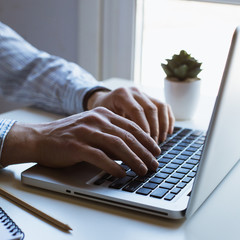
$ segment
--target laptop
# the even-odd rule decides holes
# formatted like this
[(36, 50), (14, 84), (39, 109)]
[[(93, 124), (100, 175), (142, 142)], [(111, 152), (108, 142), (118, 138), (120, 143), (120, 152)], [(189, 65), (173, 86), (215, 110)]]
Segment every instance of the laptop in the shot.
[(141, 177), (136, 175), (129, 167), (119, 162), (126, 171), (126, 177), (118, 179), (85, 162), (80, 163), (74, 166), (60, 169), (54, 169), (36, 165), (22, 172), (21, 177), (21, 183), (82, 198), (132, 210), (173, 219), (180, 219), (185, 217), (189, 217), (199, 208), (239, 160), (240, 156), (239, 138), (240, 134), (240, 45), (240, 28), (237, 28), (233, 36), (231, 45), (222, 80), (208, 129), (206, 132), (187, 128), (175, 127), (174, 132), (161, 146), (162, 152), (158, 158), (159, 166), (157, 172), (150, 172), (145, 176)]

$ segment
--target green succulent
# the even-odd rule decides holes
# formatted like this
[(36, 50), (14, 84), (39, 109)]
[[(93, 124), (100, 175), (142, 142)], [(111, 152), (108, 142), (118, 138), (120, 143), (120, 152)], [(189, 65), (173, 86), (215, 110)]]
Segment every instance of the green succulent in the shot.
[(201, 67), (202, 63), (200, 63), (194, 58), (184, 50), (181, 50), (179, 54), (177, 56), (176, 54), (172, 56), (172, 59), (166, 59), (167, 63), (168, 64), (161, 64), (162, 67), (168, 78), (175, 78), (179, 80), (177, 81), (185, 81), (186, 79), (193, 78), (197, 78), (198, 74), (203, 70), (199, 67)]

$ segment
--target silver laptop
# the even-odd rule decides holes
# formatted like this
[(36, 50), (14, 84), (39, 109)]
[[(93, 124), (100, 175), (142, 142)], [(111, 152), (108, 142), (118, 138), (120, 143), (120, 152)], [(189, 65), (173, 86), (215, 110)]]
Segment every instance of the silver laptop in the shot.
[(25, 184), (82, 198), (100, 202), (145, 213), (174, 219), (178, 219), (191, 216), (197, 210), (234, 166), (240, 158), (240, 149), (239, 145), (240, 133), (240, 38), (240, 28), (237, 28), (233, 36), (232, 42), (218, 95), (212, 115), (209, 127), (206, 133), (198, 130), (180, 128), (176, 127), (173, 135), (169, 136), (166, 142), (161, 145), (162, 153), (158, 158), (159, 164), (158, 172), (150, 172), (144, 177), (137, 176), (133, 171), (123, 164), (122, 167), (126, 169), (126, 177), (121, 179), (117, 179), (110, 175), (91, 165), (84, 162), (74, 166), (62, 169), (53, 169), (36, 165), (23, 172), (21, 180)]

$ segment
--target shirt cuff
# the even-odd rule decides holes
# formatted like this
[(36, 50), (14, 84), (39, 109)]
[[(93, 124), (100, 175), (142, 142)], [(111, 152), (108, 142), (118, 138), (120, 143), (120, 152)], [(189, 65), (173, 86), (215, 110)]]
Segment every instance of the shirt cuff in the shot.
[(4, 143), (4, 141), (9, 131), (13, 125), (16, 121), (14, 120), (7, 119), (4, 119), (0, 120), (0, 169), (4, 168), (3, 167), (1, 164), (1, 156)]
[(85, 111), (89, 110), (87, 108), (87, 104), (89, 99), (92, 95), (93, 94), (98, 91), (111, 91), (111, 90), (105, 87), (104, 87), (99, 86), (95, 87), (89, 90), (85, 95), (83, 99), (83, 104), (82, 102), (83, 106), (83, 110)]

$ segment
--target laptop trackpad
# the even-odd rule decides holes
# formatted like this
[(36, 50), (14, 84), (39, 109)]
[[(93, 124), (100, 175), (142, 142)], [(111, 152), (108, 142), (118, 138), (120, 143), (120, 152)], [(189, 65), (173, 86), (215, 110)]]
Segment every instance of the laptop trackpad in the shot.
[(22, 182), (24, 183), (28, 183), (31, 179), (44, 181), (45, 182), (60, 183), (65, 184), (69, 184), (73, 186), (76, 185), (78, 186), (83, 184), (83, 185), (95, 176), (99, 174), (102, 170), (92, 165), (85, 162), (82, 162), (70, 167), (60, 168), (51, 168), (38, 165), (38, 164), (28, 169), (22, 173)]

